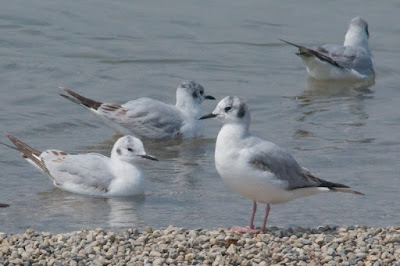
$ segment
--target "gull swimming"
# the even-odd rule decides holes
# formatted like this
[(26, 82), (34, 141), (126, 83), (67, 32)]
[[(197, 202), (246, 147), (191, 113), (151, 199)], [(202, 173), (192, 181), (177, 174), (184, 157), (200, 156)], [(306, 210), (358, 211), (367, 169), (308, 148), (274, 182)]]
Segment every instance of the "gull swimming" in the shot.
[(149, 98), (141, 98), (129, 101), (124, 104), (119, 104), (98, 102), (84, 97), (66, 88), (61, 88), (69, 95), (60, 94), (61, 96), (85, 107), (103, 120), (107, 124), (122, 134), (128, 134), (132, 133), (137, 137), (144, 139), (182, 139), (195, 138), (201, 136), (202, 132), (202, 121), (198, 121), (202, 114), (201, 103), (206, 99), (215, 100), (214, 96), (205, 95), (204, 89), (202, 85), (195, 81), (184, 81), (178, 87), (176, 93), (176, 105), (171, 105)]
[(346, 185), (331, 182), (318, 178), (305, 168), (300, 166), (294, 158), (287, 152), (273, 143), (255, 136), (249, 132), (250, 122), (250, 111), (245, 101), (234, 95), (221, 100), (213, 112), (199, 119), (218, 118), (223, 124), (216, 141), (215, 158), (216, 169), (224, 182), (235, 191), (253, 201), (253, 210), (249, 227), (245, 228), (237, 227), (231, 227), (233, 231), (255, 233), (261, 231), (254, 228), (254, 219), (257, 207), (257, 202), (266, 204), (266, 212), (261, 232), (265, 231), (268, 216), (270, 209), (270, 204), (281, 204), (301, 197), (330, 192), (343, 192), (363, 195), (362, 193), (352, 190)]
[(142, 157), (147, 159), (158, 160), (153, 156), (146, 154), (142, 141), (135, 137), (127, 135), (120, 138), (116, 141), (112, 149), (110, 157), (95, 153), (72, 155), (60, 150), (50, 149), (41, 152), (31, 147), (12, 135), (6, 136), (14, 143), (15, 147), (2, 143), (0, 143), (19, 151), (26, 160), (48, 176), (55, 186), (63, 190), (75, 193), (88, 195), (109, 197), (110, 196), (126, 196), (143, 195), (145, 190), (144, 176), (140, 168), (134, 164), (138, 157)]
[(372, 80), (375, 78), (374, 62), (370, 48), (368, 43), (369, 37), (368, 23), (360, 17), (356, 17), (351, 20), (348, 28), (343, 45), (327, 44), (317, 47), (309, 48), (290, 42), (280, 39), (284, 42), (299, 48), (299, 52), (297, 54), (303, 61), (306, 67), (307, 71), (311, 77), (320, 80), (335, 80), (339, 79)]

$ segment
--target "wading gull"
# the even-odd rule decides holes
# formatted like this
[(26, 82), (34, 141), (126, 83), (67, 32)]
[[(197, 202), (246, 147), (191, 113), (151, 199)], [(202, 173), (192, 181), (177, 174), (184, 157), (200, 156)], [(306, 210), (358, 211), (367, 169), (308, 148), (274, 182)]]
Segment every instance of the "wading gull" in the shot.
[(249, 227), (245, 228), (237, 227), (231, 227), (234, 231), (255, 233), (260, 231), (254, 228), (254, 218), (258, 202), (266, 204), (266, 212), (261, 232), (265, 230), (268, 216), (270, 209), (270, 204), (276, 204), (285, 203), (294, 199), (311, 195), (330, 192), (343, 192), (363, 195), (362, 193), (352, 190), (348, 186), (323, 180), (316, 177), (308, 170), (300, 166), (290, 154), (273, 143), (252, 135), (249, 131), (250, 121), (250, 111), (245, 101), (237, 97), (230, 96), (221, 100), (213, 112), (200, 118), (204, 119), (217, 117), (223, 124), (216, 141), (215, 158), (216, 169), (225, 183), (235, 191), (253, 201), (253, 210)]

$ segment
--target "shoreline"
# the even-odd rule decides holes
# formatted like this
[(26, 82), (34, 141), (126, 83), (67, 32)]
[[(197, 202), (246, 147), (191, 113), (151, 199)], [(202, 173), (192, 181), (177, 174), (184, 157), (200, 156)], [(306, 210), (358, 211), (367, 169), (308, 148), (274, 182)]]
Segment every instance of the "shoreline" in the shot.
[(91, 230), (86, 229), (72, 232), (55, 234), (43, 232), (38, 232), (28, 229), (23, 234), (14, 234), (0, 233), (0, 264), (53, 265), (61, 262), (61, 265), (84, 265), (91, 263), (98, 265), (142, 265), (146, 264), (161, 265), (270, 265), (278, 264), (295, 265), (400, 265), (400, 227), (393, 227), (376, 228), (364, 226), (304, 228), (300, 227), (283, 229), (274, 227), (268, 228), (266, 233), (253, 235), (236, 233), (227, 229), (208, 230), (202, 229), (188, 229), (170, 226), (164, 229), (154, 230), (149, 226), (141, 233), (136, 229), (129, 229), (119, 232), (98, 228)]

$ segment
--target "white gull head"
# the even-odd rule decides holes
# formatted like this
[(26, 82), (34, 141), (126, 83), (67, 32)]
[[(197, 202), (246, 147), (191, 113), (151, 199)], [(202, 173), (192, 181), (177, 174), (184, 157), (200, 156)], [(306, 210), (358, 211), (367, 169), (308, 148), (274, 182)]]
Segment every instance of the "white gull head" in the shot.
[(201, 114), (201, 103), (206, 99), (215, 100), (214, 96), (206, 95), (205, 92), (204, 87), (199, 83), (195, 81), (183, 81), (178, 87), (176, 93), (176, 107), (187, 113), (195, 113), (197, 119)]
[(199, 119), (204, 119), (216, 117), (218, 119), (224, 124), (242, 124), (248, 129), (250, 125), (250, 111), (248, 106), (246, 102), (242, 99), (236, 96), (228, 96), (221, 100), (211, 114), (203, 116)]
[(158, 160), (152, 156), (147, 154), (144, 148), (144, 146), (141, 140), (135, 137), (130, 135), (126, 135), (118, 139), (114, 145), (111, 154), (111, 159), (117, 159), (121, 161), (127, 162), (131, 162), (135, 161), (140, 157), (152, 160)]

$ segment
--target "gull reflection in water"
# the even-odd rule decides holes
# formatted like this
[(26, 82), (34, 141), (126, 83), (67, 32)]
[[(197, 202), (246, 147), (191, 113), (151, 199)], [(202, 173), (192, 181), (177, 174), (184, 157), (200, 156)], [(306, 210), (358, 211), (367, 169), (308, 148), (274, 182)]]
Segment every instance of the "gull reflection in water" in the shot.
[(374, 85), (376, 81), (333, 81), (320, 81), (309, 77), (307, 84), (307, 88), (298, 98), (302, 100), (304, 104), (320, 99), (324, 98), (345, 97), (353, 97), (366, 96), (372, 94), (370, 87)]
[(366, 110), (366, 100), (373, 98), (373, 92), (370, 88), (376, 83), (373, 81), (363, 81), (359, 82), (349, 81), (320, 81), (310, 78), (308, 78), (307, 88), (303, 93), (295, 98), (300, 101), (298, 106), (301, 110), (301, 114), (296, 120), (300, 122), (308, 122), (305, 129), (303, 128), (296, 133), (296, 137), (307, 136), (313, 136), (312, 131), (321, 130), (315, 127), (321, 126), (332, 129), (332, 132), (338, 129), (345, 132), (345, 141), (370, 141), (374, 139), (364, 137), (363, 131), (359, 131), (360, 127), (364, 126), (367, 122), (369, 115)]
[(145, 201), (145, 197), (143, 196), (141, 197), (116, 197), (107, 199), (107, 202), (110, 207), (110, 210), (108, 214), (108, 225), (113, 228), (122, 228), (135, 227), (133, 228), (143, 227), (144, 223), (143, 206)]
[(34, 220), (44, 219), (52, 222), (47, 224), (46, 230), (50, 231), (69, 230), (77, 230), (83, 228), (106, 227), (115, 228), (140, 227), (144, 224), (142, 212), (145, 200), (145, 196), (129, 197), (120, 197), (106, 198), (89, 196), (70, 193), (55, 188), (50, 191), (39, 193), (40, 201), (38, 204), (42, 208), (38, 208), (32, 218)]

